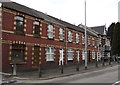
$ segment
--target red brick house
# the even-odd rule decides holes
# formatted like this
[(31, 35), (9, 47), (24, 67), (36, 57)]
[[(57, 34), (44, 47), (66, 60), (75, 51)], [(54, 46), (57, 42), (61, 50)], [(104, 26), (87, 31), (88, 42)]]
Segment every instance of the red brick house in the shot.
[[(63, 61), (63, 64), (74, 64), (77, 62), (84, 62), (84, 29), (64, 21), (58, 19), (54, 17), (47, 15), (43, 13), (27, 7), (16, 3), (14, 2), (4, 2), (1, 7), (0, 10), (1, 25), (0, 26), (2, 26), (0, 29), (1, 39), (0, 43), (1, 43), (2, 56), (1, 55), (0, 57), (2, 57), (2, 68), (3, 71), (7, 71), (11, 70), (11, 66), (10, 63), (12, 62), (19, 63), (23, 63), (23, 65), (18, 65), (18, 69), (25, 70), (34, 68), (38, 68), (39, 64), (40, 64), (45, 67), (51, 66), (55, 66), (60, 65), (60, 61)], [(97, 36), (88, 31), (87, 33), (88, 39), (88, 62), (93, 62), (96, 58), (96, 54), (98, 50), (96, 44)]]

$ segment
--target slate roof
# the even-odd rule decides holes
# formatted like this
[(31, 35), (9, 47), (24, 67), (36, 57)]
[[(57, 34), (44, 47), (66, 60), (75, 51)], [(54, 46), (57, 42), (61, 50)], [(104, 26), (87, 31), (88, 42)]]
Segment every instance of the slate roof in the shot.
[(53, 19), (49, 17), (45, 14), (36, 10), (33, 9), (25, 6), (17, 3), (15, 2), (2, 2), (2, 7), (10, 9), (21, 12), (28, 15), (35, 17), (40, 18), (55, 24), (61, 25), (63, 25), (59, 23)]
[(90, 27), (92, 29), (99, 33), (99, 34), (104, 35), (104, 32), (106, 29), (105, 25), (101, 25), (103, 26)]
[[(2, 7), (17, 11), (22, 13), (25, 14), (35, 17), (45, 20), (51, 23), (57, 24), (71, 29), (82, 32), (83, 34), (84, 32), (84, 28), (82, 28), (78, 26), (76, 26), (67, 22), (61, 20), (51, 16), (38, 11), (31, 8), (25, 6), (17, 3), (15, 2), (2, 2)], [(92, 33), (88, 31), (87, 32), (87, 33), (93, 36), (97, 36)]]
[[(83, 34), (85, 32), (84, 28), (77, 26), (74, 25), (62, 20), (56, 18), (49, 15), (47, 15), (54, 19), (60, 23), (64, 25), (68, 28), (78, 31), (82, 32)], [(89, 31), (87, 31), (87, 34), (94, 36), (97, 36)]]

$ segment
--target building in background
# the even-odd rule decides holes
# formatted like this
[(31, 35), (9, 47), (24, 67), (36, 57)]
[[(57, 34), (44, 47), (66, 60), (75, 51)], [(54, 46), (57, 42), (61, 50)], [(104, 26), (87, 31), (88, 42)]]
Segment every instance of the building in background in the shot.
[[(110, 57), (111, 48), (110, 44), (110, 40), (107, 36), (106, 34), (107, 30), (106, 32), (106, 26), (104, 25), (100, 26), (88, 27), (87, 28), (87, 33), (89, 31), (90, 32), (97, 36), (97, 42), (96, 40), (97, 45), (96, 45), (98, 49), (97, 54), (97, 58), (95, 59), (100, 60), (103, 58), (106, 60), (108, 60)], [(81, 24), (77, 26), (80, 26), (78, 27), (84, 28), (84, 25)], [(87, 38), (88, 44), (89, 46), (89, 37)]]
[(108, 60), (110, 57), (111, 49), (109, 36), (108, 38), (106, 34), (107, 30), (106, 32), (106, 26), (105, 25), (101, 25), (103, 26), (99, 26), (91, 27), (89, 28), (97, 32), (98, 36), (98, 38), (96, 39), (98, 39), (97, 43), (98, 49), (98, 58), (105, 58), (103, 59)]
[(118, 3), (118, 22), (120, 22), (120, 0)]

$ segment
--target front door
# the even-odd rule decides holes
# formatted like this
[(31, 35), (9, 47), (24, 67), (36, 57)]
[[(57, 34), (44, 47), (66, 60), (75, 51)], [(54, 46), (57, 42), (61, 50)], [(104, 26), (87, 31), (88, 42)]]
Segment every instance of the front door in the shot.
[(33, 61), (33, 67), (38, 67), (39, 65), (39, 51), (40, 47), (38, 46), (34, 46), (34, 50)]
[(60, 55), (59, 58), (59, 65), (61, 65), (61, 62), (63, 66), (63, 49), (60, 49), (59, 51)]

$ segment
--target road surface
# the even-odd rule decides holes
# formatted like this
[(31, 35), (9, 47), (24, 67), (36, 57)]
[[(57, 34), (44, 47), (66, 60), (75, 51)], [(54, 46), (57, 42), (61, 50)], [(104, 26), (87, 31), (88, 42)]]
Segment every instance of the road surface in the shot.
[(120, 73), (119, 70), (120, 72), (120, 67), (119, 69), (117, 64), (116, 66), (110, 67), (108, 67), (104, 69), (98, 70), (91, 72), (83, 73), (70, 76), (63, 77), (47, 80), (24, 80), (23, 83), (113, 83), (119, 80), (118, 77), (118, 73)]

